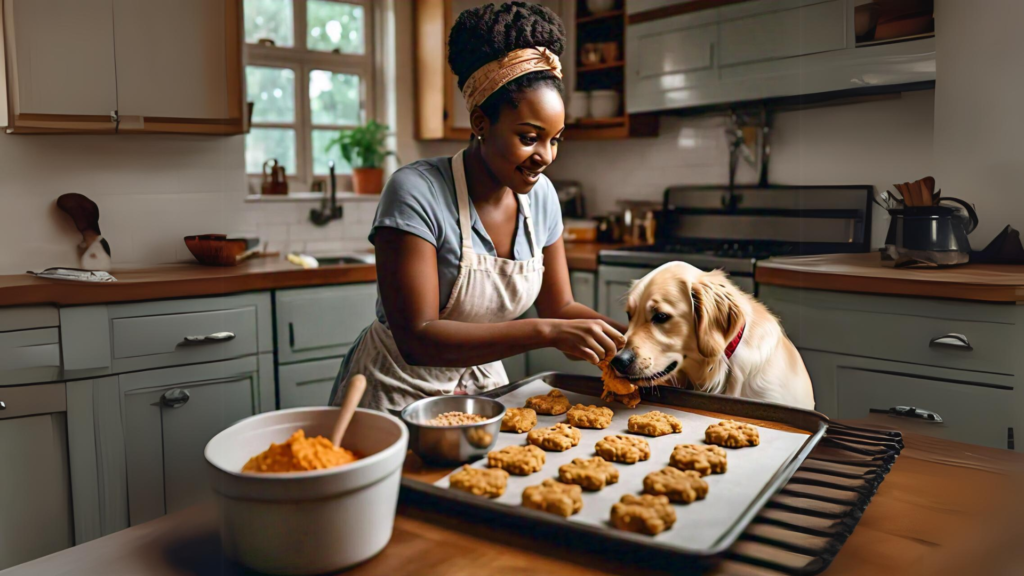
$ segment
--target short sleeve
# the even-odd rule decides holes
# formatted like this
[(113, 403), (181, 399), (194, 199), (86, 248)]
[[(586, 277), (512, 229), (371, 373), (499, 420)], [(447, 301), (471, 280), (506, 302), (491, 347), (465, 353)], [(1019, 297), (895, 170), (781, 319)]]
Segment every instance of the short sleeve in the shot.
[(378, 229), (384, 227), (397, 229), (417, 236), (437, 247), (440, 241), (442, 226), (439, 215), (439, 204), (436, 189), (428, 177), (415, 167), (408, 165), (395, 172), (387, 183), (381, 195), (376, 214), (368, 240), (373, 243)]
[(537, 193), (533, 202), (534, 206), (535, 219), (539, 224), (538, 239), (542, 241), (542, 247), (547, 247), (554, 243), (563, 235), (563, 225), (560, 206), (554, 185), (544, 176), (542, 176), (543, 187), (538, 185), (535, 189)]

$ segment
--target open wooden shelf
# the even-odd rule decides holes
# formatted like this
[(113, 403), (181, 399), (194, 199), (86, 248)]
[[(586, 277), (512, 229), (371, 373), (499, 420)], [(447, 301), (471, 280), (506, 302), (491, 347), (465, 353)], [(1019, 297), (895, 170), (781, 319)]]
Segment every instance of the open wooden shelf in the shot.
[(577, 24), (581, 24), (603, 20), (614, 18), (618, 18), (623, 15), (624, 11), (620, 9), (618, 10), (613, 10), (596, 14), (584, 16), (578, 16), (576, 19)]
[(577, 73), (584, 73), (596, 71), (605, 70), (616, 68), (621, 68), (625, 65), (623, 61), (616, 61), (614, 62), (602, 63), (594, 65), (584, 66), (577, 67)]
[(568, 125), (568, 128), (579, 128), (583, 129), (597, 127), (601, 127), (625, 125), (628, 120), (624, 115), (619, 117), (597, 118), (582, 118), (578, 119), (572, 124)]

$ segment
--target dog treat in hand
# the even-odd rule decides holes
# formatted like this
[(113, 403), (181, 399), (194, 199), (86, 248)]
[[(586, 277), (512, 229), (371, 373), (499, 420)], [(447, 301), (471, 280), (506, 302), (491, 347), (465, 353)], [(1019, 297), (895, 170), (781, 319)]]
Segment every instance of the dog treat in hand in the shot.
[(528, 443), (541, 448), (545, 450), (559, 452), (564, 451), (579, 444), (581, 437), (579, 429), (563, 423), (560, 423), (548, 428), (535, 429), (528, 433), (527, 439)]
[(670, 501), (677, 502), (690, 503), (706, 497), (708, 490), (708, 484), (702, 478), (700, 473), (692, 470), (683, 471), (672, 467), (666, 467), (661, 470), (650, 473), (644, 478), (643, 485), (646, 494), (667, 496)]
[(620, 501), (612, 506), (611, 513), (611, 522), (617, 529), (651, 535), (656, 535), (672, 527), (676, 520), (676, 514), (668, 498), (662, 495), (652, 495), (646, 494), (639, 496), (628, 494), (622, 497)]
[(489, 452), (487, 456), (489, 466), (493, 468), (500, 468), (512, 474), (525, 476), (538, 471), (542, 468), (546, 460), (545, 452), (536, 446), (530, 445), (523, 446), (519, 445), (512, 445), (501, 449)]
[(638, 389), (626, 395), (619, 395), (606, 389), (602, 392), (601, 399), (606, 402), (619, 402), (629, 408), (633, 408), (639, 404), (641, 399)]
[(647, 460), (650, 456), (650, 448), (648, 443), (645, 439), (624, 435), (605, 436), (606, 437), (596, 443), (595, 448), (596, 453), (608, 461), (632, 464), (642, 460)]
[(685, 445), (676, 445), (670, 457), (670, 465), (681, 470), (693, 470), (704, 476), (711, 474), (720, 474), (726, 472), (727, 466), (727, 453), (721, 447), (714, 445), (701, 445), (687, 444)]
[(725, 420), (708, 427), (705, 433), (705, 441), (710, 444), (714, 444), (730, 448), (739, 448), (759, 445), (759, 434), (757, 429), (750, 424), (729, 420)]
[(502, 420), (500, 430), (504, 432), (522, 433), (527, 432), (534, 428), (537, 422), (537, 416), (535, 410), (528, 408), (508, 408)]
[(568, 517), (580, 511), (582, 507), (581, 487), (556, 481), (552, 479), (545, 479), (540, 485), (530, 486), (525, 489), (522, 496), (522, 505), (527, 508), (533, 509)]
[(613, 411), (606, 407), (599, 407), (595, 405), (584, 406), (583, 404), (577, 404), (567, 412), (567, 423), (580, 428), (597, 429), (603, 429), (608, 427), (612, 421)]
[(449, 478), (450, 488), (489, 498), (496, 498), (504, 494), (509, 476), (508, 471), (498, 468), (481, 469), (463, 465), (462, 469), (452, 474)]
[(680, 433), (682, 430), (682, 424), (677, 418), (659, 411), (653, 411), (646, 414), (630, 416), (628, 420), (628, 430), (633, 433), (642, 434), (655, 437), (673, 433)]
[(570, 402), (559, 390), (553, 389), (546, 395), (539, 395), (528, 398), (524, 407), (533, 409), (537, 414), (552, 415), (561, 415), (568, 411), (570, 406)]
[(616, 467), (600, 456), (587, 459), (576, 458), (570, 463), (559, 466), (559, 479), (565, 483), (578, 485), (589, 491), (597, 491), (602, 489), (607, 485), (616, 483), (619, 479), (619, 473)]

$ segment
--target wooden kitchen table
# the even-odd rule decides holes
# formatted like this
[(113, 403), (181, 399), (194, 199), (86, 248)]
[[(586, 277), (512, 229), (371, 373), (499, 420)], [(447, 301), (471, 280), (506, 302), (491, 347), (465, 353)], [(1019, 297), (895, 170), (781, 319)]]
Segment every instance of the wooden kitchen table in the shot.
[[(1024, 566), (1020, 539), (1022, 454), (942, 440), (916, 434), (905, 434), (905, 448), (864, 513), (863, 518), (826, 573), (831, 574), (992, 574), (997, 567)], [(658, 574), (658, 570), (637, 570), (629, 558), (615, 559), (562, 548), (496, 527), (487, 527), (409, 506), (400, 506), (391, 542), (380, 555), (345, 573), (356, 575), (500, 575), (521, 576), (528, 574), (591, 575), (631, 573)], [(66, 576), (83, 574), (174, 576), (246, 574), (245, 570), (222, 559), (213, 505), (196, 506), (2, 572), (2, 576)], [(728, 560), (719, 566), (714, 574), (771, 576), (776, 572)], [(858, 424), (894, 428), (894, 418), (880, 415), (878, 421)]]

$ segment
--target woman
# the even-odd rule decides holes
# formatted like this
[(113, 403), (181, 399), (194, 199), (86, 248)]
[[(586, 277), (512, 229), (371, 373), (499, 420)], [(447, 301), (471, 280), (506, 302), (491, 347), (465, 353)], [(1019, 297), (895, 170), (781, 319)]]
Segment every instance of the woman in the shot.
[[(365, 329), (341, 369), (331, 397), (332, 404), (340, 404), (348, 374), (364, 373), (369, 383), (362, 405), (378, 409), (399, 409), (422, 397), (446, 394), (476, 394), (508, 383), (501, 359), (545, 347), (554, 347), (567, 355), (595, 363), (614, 354), (623, 343), (623, 326), (573, 301), (562, 239), (562, 223), (556, 192), (543, 171), (555, 159), (564, 128), (564, 111), (559, 56), (564, 49), (565, 33), (561, 20), (546, 8), (521, 2), (514, 2), (463, 11), (450, 32), (448, 63), (458, 79), (470, 112), (473, 135), (469, 147), (453, 157), (422, 160), (401, 168), (391, 177), (383, 193), (369, 239), (376, 247), (378, 282), (377, 320)], [(540, 318), (516, 320), (535, 303)]]

